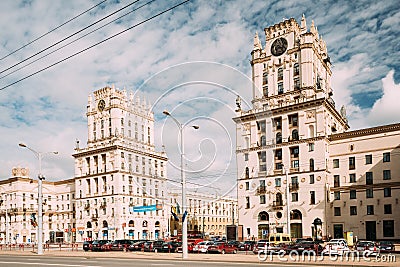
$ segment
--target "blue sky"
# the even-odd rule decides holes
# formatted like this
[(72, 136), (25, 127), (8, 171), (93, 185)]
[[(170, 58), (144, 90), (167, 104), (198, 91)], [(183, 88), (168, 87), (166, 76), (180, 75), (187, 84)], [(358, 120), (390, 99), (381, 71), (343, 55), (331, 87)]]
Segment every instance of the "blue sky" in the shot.
[[(218, 188), (227, 183), (232, 184), (236, 178), (234, 162), (235, 153), (234, 126), (232, 120), (236, 94), (240, 94), (247, 103), (251, 100), (251, 68), (249, 63), (254, 35), (257, 31), (264, 45), (264, 28), (292, 17), (299, 21), (305, 13), (308, 28), (314, 22), (326, 43), (333, 66), (332, 86), (337, 107), (346, 106), (351, 129), (355, 129), (399, 122), (400, 106), (396, 103), (400, 97), (400, 41), (400, 5), (398, 1), (250, 1), (220, 1), (192, 0), (170, 12), (162, 15), (58, 65), (0, 91), (0, 133), (2, 137), (0, 144), (0, 179), (10, 177), (12, 166), (30, 167), (33, 177), (37, 172), (37, 161), (32, 153), (17, 146), (20, 141), (40, 151), (59, 151), (59, 156), (45, 156), (42, 169), (50, 181), (74, 177), (73, 149), (76, 138), (86, 145), (87, 133), (85, 110), (88, 94), (107, 85), (115, 84), (117, 88), (138, 91), (154, 104), (156, 125), (160, 130), (156, 137), (158, 147), (164, 145), (172, 163), (177, 162), (176, 136), (171, 133), (176, 127), (162, 117), (162, 110), (167, 109), (183, 122), (200, 124), (200, 131), (186, 131), (188, 164), (193, 170), (190, 181), (214, 184)], [(0, 57), (4, 56), (101, 1), (49, 1), (44, 0), (10, 1), (0, 2)], [(180, 2), (181, 1), (156, 1), (72, 44), (18, 71), (0, 79), (0, 86), (3, 87), (34, 72), (104, 39)], [(109, 1), (14, 54), (1, 60), (1, 71), (120, 8), (132, 1)], [(108, 22), (146, 2), (140, 1), (107, 21)], [(169, 172), (173, 178), (177, 172), (172, 168)], [(202, 168), (208, 168), (206, 179)], [(105, 21), (92, 28), (104, 25)]]

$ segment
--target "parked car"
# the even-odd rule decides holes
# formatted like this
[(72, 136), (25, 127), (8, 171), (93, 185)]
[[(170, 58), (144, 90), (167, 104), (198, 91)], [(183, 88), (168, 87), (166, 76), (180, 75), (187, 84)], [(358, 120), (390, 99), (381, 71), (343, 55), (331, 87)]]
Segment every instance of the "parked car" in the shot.
[(391, 241), (380, 241), (379, 244), (379, 249), (381, 253), (390, 252), (394, 252), (395, 250), (395, 246), (393, 242)]
[(265, 244), (269, 242), (267, 239), (262, 239), (260, 240), (255, 244), (253, 248), (253, 252), (254, 254), (258, 254), (258, 251), (263, 250), (264, 250), (265, 246)]
[(369, 253), (366, 254), (366, 256), (371, 255), (375, 255), (379, 254), (379, 247), (377, 243), (372, 241), (358, 241), (356, 245), (356, 251), (365, 253), (364, 252), (368, 251)]
[(164, 243), (164, 241), (162, 240), (153, 240), (151, 241), (146, 241), (143, 246), (143, 250), (146, 252), (158, 252), (162, 251), (162, 247)]
[(193, 252), (196, 252), (207, 253), (208, 249), (209, 246), (213, 244), (213, 241), (204, 241), (199, 243), (193, 247)]
[(278, 244), (277, 244), (273, 242), (259, 242), (252, 252), (255, 254), (261, 253), (272, 254), (285, 254), (286, 252), (286, 248), (287, 244), (282, 244), (284, 243)]
[(256, 241), (253, 241), (249, 240), (247, 241), (241, 242), (238, 247), (238, 250), (243, 251), (252, 251), (255, 245), (257, 244)]
[(124, 239), (120, 240), (115, 240), (112, 245), (111, 247), (111, 251), (122, 251), (127, 250), (130, 245), (132, 244), (132, 240)]
[(88, 251), (91, 250), (92, 245), (93, 241), (84, 241), (83, 245), (83, 249), (84, 251)]
[(232, 240), (227, 242), (227, 243), (231, 245), (234, 245), (237, 249), (238, 247), (241, 243), (240, 241)]
[(283, 244), (288, 244), (292, 243), (291, 238), (289, 234), (281, 233), (272, 233), (274, 234), (270, 234), (269, 238), (268, 236), (269, 242), (272, 242), (276, 244), (280, 244), (285, 243)]
[(168, 242), (164, 242), (162, 246), (161, 252), (169, 252), (173, 253), (176, 252), (178, 247), (182, 245), (182, 244), (183, 243), (174, 241), (170, 241)]
[(139, 241), (132, 243), (133, 244), (129, 245), (128, 250), (131, 251), (139, 251), (143, 250), (144, 244), (147, 242), (144, 240), (140, 241)]
[(301, 252), (304, 251), (313, 251), (317, 254), (320, 254), (323, 250), (323, 248), (320, 243), (319, 243), (312, 241), (304, 241), (303, 239), (303, 241), (296, 243), (291, 244), (287, 246), (286, 250), (288, 251), (286, 252), (295, 251)]
[[(194, 246), (203, 241), (203, 239), (188, 239), (188, 253), (193, 253), (194, 251)], [(181, 253), (182, 253), (182, 246), (179, 246), (176, 251), (176, 252)]]
[(232, 242), (231, 244), (224, 242), (214, 242), (212, 245), (208, 246), (207, 252), (210, 253), (222, 253), (220, 254), (231, 253), (236, 254), (237, 252), (237, 247)]
[(111, 248), (114, 242), (115, 241), (110, 240), (102, 246), (103, 251), (111, 251)]
[(346, 252), (350, 251), (350, 250), (345, 239), (332, 239), (326, 244), (322, 252), (323, 255), (342, 255)]
[(106, 251), (106, 249), (105, 245), (109, 242), (111, 241), (109, 240), (96, 240), (92, 242), (91, 247), (91, 251)]

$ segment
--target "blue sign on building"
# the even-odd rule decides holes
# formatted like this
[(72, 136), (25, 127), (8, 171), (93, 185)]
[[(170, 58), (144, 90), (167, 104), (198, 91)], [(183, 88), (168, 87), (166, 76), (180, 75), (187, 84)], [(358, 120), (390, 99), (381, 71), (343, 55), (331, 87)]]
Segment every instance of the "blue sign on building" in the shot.
[(162, 209), (162, 205), (158, 204), (156, 205), (142, 206), (138, 206), (132, 207), (132, 212), (142, 212), (153, 211), (160, 210)]

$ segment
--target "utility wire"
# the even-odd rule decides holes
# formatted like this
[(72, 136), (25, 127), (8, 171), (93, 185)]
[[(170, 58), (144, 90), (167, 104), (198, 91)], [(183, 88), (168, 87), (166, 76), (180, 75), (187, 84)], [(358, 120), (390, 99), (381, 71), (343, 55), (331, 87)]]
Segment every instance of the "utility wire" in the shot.
[(59, 64), (84, 52), (103, 43), (120, 35), (142, 24), (155, 18), (176, 8), (190, 1), (191, 0), (186, 0), (176, 5), (161, 12), (160, 12), (153, 16), (134, 25), (107, 38), (84, 49), (65, 58), (56, 62), (29, 75), (3, 87), (0, 90), (3, 90), (28, 78), (29, 78), (41, 72)]
[(14, 67), (19, 65), (24, 62), (40, 54), (70, 38), (79, 33), (93, 26), (98, 23), (115, 14), (119, 12), (124, 9), (125, 9), (134, 4), (138, 2), (140, 0), (137, 0), (133, 2), (102, 18), (93, 23), (74, 33), (66, 37), (47, 47), (34, 54), (15, 64), (1, 71), (0, 74), (1, 74)]
[(33, 43), (37, 41), (47, 35), (51, 33), (65, 25), (79, 17), (93, 9), (107, 1), (108, 0), (103, 0), (103, 1), (95, 5), (83, 12), (65, 22), (55, 28), (40, 36), (24, 45), (19, 48), (0, 58), (0, 61), (3, 60), (8, 57), (24, 48)]
[(117, 18), (97, 28), (66, 44), (42, 56), (24, 65), (23, 66), (12, 71), (3, 76), (0, 77), (0, 80), (20, 70), (25, 68), (42, 59), (64, 48), (93, 33), (111, 24), (116, 21), (117, 21), (126, 16), (155, 1), (156, 0), (152, 0), (148, 2)]

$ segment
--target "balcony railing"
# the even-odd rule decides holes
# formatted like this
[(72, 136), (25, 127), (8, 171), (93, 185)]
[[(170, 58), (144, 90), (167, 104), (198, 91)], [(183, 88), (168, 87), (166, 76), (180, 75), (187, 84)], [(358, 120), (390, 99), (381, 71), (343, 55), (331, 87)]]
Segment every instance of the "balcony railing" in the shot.
[(299, 183), (293, 183), (289, 184), (289, 190), (290, 192), (295, 191), (297, 191), (299, 188)]
[(107, 204), (104, 202), (100, 204), (100, 208), (102, 209), (106, 208)]
[(264, 186), (259, 186), (257, 189), (257, 194), (262, 195), (260, 194), (265, 194), (266, 192), (266, 187)]
[(283, 202), (281, 201), (273, 201), (272, 206), (274, 209), (283, 209)]

